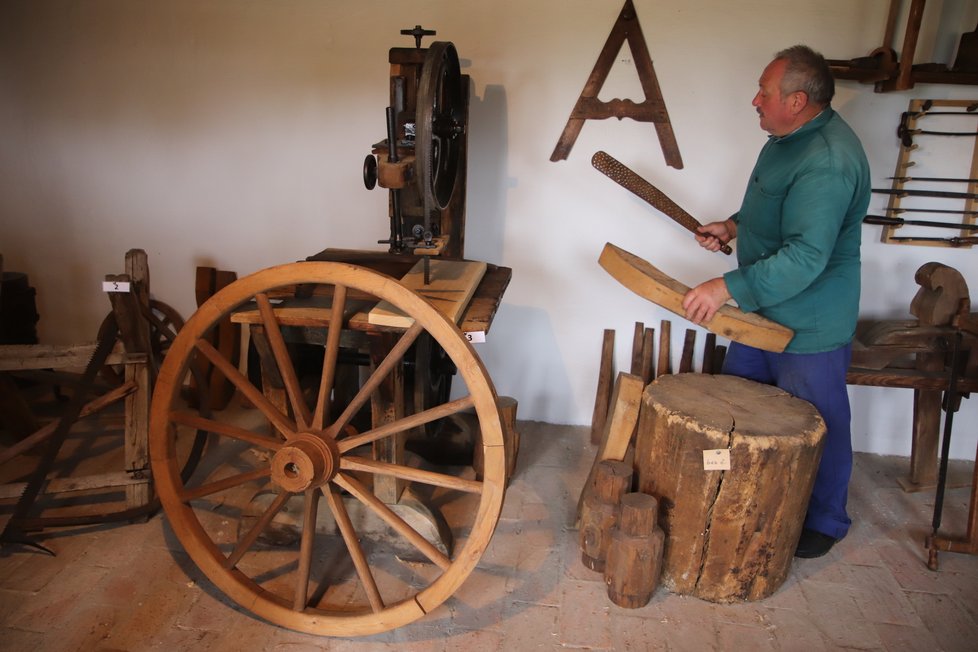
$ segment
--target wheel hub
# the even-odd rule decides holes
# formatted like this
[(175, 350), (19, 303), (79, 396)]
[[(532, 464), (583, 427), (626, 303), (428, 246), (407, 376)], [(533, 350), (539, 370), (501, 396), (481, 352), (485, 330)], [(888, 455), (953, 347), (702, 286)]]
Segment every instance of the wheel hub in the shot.
[(331, 480), (339, 469), (339, 451), (333, 439), (323, 437), (310, 433), (301, 433), (277, 451), (271, 460), (271, 472), (272, 480), (286, 491), (297, 493), (323, 485)]

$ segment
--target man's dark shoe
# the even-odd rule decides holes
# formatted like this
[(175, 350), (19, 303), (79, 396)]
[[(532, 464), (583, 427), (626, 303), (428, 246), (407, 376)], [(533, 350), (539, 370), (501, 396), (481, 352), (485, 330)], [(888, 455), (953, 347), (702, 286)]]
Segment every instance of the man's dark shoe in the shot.
[(804, 528), (794, 554), (795, 557), (802, 558), (817, 558), (826, 554), (838, 540), (830, 536), (814, 530)]

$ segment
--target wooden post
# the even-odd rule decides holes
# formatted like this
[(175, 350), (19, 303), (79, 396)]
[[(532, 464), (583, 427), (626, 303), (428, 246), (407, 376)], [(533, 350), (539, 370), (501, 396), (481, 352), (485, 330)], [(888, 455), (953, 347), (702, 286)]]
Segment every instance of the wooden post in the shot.
[(630, 490), (633, 474), (631, 466), (625, 462), (606, 460), (598, 464), (592, 485), (586, 489), (582, 510), (579, 537), (582, 554), (582, 563), (591, 570), (603, 572), (611, 528), (614, 526), (618, 511), (618, 504), (622, 496)]
[[(507, 484), (514, 475), (520, 446), (520, 436), (516, 426), (516, 419), (518, 402), (515, 398), (507, 396), (499, 396), (497, 402), (503, 428), (503, 436), (505, 448), (506, 478)], [(481, 432), (476, 428), (474, 434), (473, 458), (472, 465), (476, 477), (480, 482), (483, 478), (485, 458)], [(474, 421), (474, 411), (472, 415)]]
[[(398, 363), (372, 394), (370, 401), (373, 427), (378, 427), (398, 420), (404, 417), (404, 376), (403, 364)], [(372, 445), (374, 459), (395, 464), (405, 465), (404, 433), (374, 441)], [(407, 484), (405, 480), (391, 476), (379, 474), (374, 477), (373, 491), (377, 498), (387, 504), (396, 504)], [(368, 337), (371, 366), (371, 373), (382, 362), (393, 347), (397, 335), (390, 333), (373, 333)]]
[(672, 591), (714, 601), (757, 600), (771, 595), (785, 580), (801, 530), (820, 457), (825, 426), (815, 407), (775, 387), (727, 375), (683, 374), (658, 378), (644, 393), (636, 446), (635, 468), (638, 474), (638, 490), (658, 497), (662, 506), (662, 526), (666, 534), (662, 582)]
[(653, 496), (637, 492), (624, 494), (621, 500), (617, 524), (610, 532), (604, 575), (609, 597), (617, 605), (626, 608), (639, 608), (648, 603), (657, 587), (662, 567), (662, 557), (665, 534), (657, 524), (658, 502)]

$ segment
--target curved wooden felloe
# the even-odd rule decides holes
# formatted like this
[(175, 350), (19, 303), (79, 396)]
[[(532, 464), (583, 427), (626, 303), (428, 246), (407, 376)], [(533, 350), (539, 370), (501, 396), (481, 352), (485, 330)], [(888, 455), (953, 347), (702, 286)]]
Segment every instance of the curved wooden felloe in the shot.
[[(681, 317), (686, 317), (682, 305), (683, 298), (690, 288), (665, 274), (646, 261), (612, 244), (607, 242), (599, 259), (601, 266), (618, 281), (637, 294)], [(723, 305), (711, 320), (703, 325), (708, 330), (730, 340), (772, 352), (782, 352), (795, 334), (792, 330), (757, 315), (744, 312), (730, 305)]]
[[(357, 636), (390, 630), (426, 615), (454, 593), (478, 563), (498, 520), (505, 488), (505, 452), (497, 398), (486, 370), (461, 332), (429, 303), (388, 276), (346, 263), (300, 262), (267, 269), (236, 281), (211, 297), (188, 321), (172, 345), (160, 371), (151, 411), (150, 448), (156, 486), (173, 530), (196, 564), (217, 587), (241, 606), (278, 625), (318, 635)], [(401, 361), (413, 342), (425, 331), (442, 347), (458, 369), (461, 397), (357, 434), (349, 424), (373, 391)], [(472, 408), (477, 412), (486, 464), (482, 481), (473, 480), (469, 470), (454, 474), (369, 459), (369, 444)], [(331, 404), (341, 331), (354, 309), (348, 295), (387, 301), (415, 319), (346, 406)], [(206, 341), (206, 333), (233, 311), (256, 309), (287, 393), (288, 408), (283, 412)], [(412, 484), (413, 491), (430, 491), (433, 499), (458, 496), (451, 523), (455, 552), (445, 554), (371, 492), (371, 478), (390, 475)], [(288, 312), (273, 301), (286, 289), (299, 286), (311, 297), (332, 296), (331, 307), (320, 308), (325, 329), (322, 371), (312, 389), (300, 378), (285, 341)], [(198, 355), (220, 368), (257, 410), (234, 415), (230, 409), (204, 418), (180, 399), (181, 377)], [(208, 451), (196, 476), (186, 483), (180, 480), (174, 452), (174, 434), (187, 426), (211, 431)], [(284, 513), (301, 532), (278, 546), (273, 541)], [(384, 547), (392, 541), (427, 563), (405, 563)], [(387, 526), (382, 534), (363, 527), (355, 511)], [(254, 510), (258, 493), (271, 500)]]

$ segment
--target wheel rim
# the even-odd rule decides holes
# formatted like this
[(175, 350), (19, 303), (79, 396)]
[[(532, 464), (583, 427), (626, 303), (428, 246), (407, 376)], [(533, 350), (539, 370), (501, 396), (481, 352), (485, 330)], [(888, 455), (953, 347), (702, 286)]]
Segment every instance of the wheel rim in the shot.
[[(214, 584), (241, 606), (278, 625), (315, 634), (350, 636), (386, 631), (420, 618), (452, 595), (478, 563), (499, 517), (505, 485), (503, 439), (495, 392), (481, 362), (459, 330), (428, 303), (393, 279), (372, 271), (343, 263), (303, 262), (266, 269), (232, 283), (203, 304), (175, 339), (160, 371), (151, 411), (150, 446), (155, 484), (173, 530), (193, 560)], [(356, 303), (346, 297), (364, 294), (386, 301), (414, 319), (415, 325), (400, 337), (385, 360), (365, 380), (353, 403), (368, 401), (372, 384), (385, 380), (385, 365), (398, 365), (414, 338), (427, 331), (457, 365), (464, 397), (359, 434), (347, 432), (356, 404), (330, 410), (328, 398), (340, 339), (339, 315)], [(291, 410), (281, 413), (242, 374), (228, 373), (235, 385), (284, 436), (262, 423), (247, 427), (216, 414), (207, 419), (181, 403), (179, 381), (195, 356), (203, 355), (216, 365), (224, 364), (203, 337), (218, 321), (254, 298), (288, 393)], [(485, 467), (481, 483), (466, 477), (468, 470), (453, 474), (373, 461), (357, 447), (470, 408), (476, 411), (483, 440)], [(321, 381), (314, 401), (303, 400), (300, 385), (280, 334), (287, 317), (271, 305), (277, 289), (301, 286), (333, 294), (332, 320), (326, 334)], [(452, 535), (464, 543), (446, 555), (372, 495), (367, 479), (391, 474), (440, 496), (460, 496)], [(184, 426), (210, 430), (212, 439), (196, 476), (187, 482), (181, 481), (174, 455), (174, 437)], [(260, 537), (279, 528), (275, 520), (290, 503), (302, 503), (297, 546), (275, 547)], [(421, 554), (428, 564), (403, 564), (383, 545), (392, 531), (397, 543)], [(351, 518), (347, 502), (386, 524), (385, 534), (366, 533)], [(264, 490), (273, 498), (270, 504), (246, 520), (247, 505)], [(343, 565), (353, 570), (341, 579), (335, 570)], [(331, 525), (338, 534), (319, 531)], [(244, 524), (233, 532), (235, 519)]]
[(426, 209), (443, 209), (447, 207), (454, 192), (461, 155), (461, 136), (465, 128), (462, 113), (462, 92), (459, 59), (454, 45), (449, 42), (433, 42), (426, 55), (418, 88), (416, 124), (416, 154), (420, 169), (418, 177), (419, 189)]

